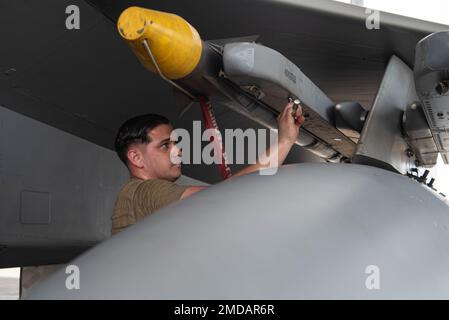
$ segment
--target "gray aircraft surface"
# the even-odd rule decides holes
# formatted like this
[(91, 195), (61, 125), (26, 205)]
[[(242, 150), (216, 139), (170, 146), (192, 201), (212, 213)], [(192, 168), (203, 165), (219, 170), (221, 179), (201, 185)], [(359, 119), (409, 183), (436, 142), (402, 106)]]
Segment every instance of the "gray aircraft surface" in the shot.
[[(1, 2), (0, 100), (0, 268), (59, 265), (63, 267), (26, 293), (28, 299), (149, 299), (181, 298), (185, 299), (420, 298), (449, 298), (449, 211), (443, 195), (438, 193), (429, 172), (440, 154), (446, 165), (449, 161), (449, 26), (382, 12), (378, 13), (380, 28), (373, 27), (365, 8), (326, 0), (124, 1), (14, 1)], [(277, 116), (288, 99), (301, 102), (307, 119), (285, 166), (274, 175), (255, 174), (221, 182), (215, 166), (200, 164), (184, 166), (183, 175), (215, 186), (163, 209), (110, 239), (111, 215), (116, 195), (129, 176), (112, 150), (116, 130), (127, 118), (144, 113), (159, 113), (173, 120), (175, 126), (192, 132), (192, 121), (202, 119), (198, 101), (210, 100), (220, 129), (255, 128), (275, 129)], [(75, 5), (80, 13), (80, 28), (69, 28), (65, 21)], [(66, 284), (74, 265), (80, 274), (79, 289)], [(231, 171), (243, 165), (230, 164)]]

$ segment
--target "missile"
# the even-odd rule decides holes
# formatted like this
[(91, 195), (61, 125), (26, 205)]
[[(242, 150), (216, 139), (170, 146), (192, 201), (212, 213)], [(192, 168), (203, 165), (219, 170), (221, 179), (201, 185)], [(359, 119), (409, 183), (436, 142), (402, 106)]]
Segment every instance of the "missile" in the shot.
[(170, 80), (177, 80), (188, 76), (198, 65), (201, 57), (203, 44), (199, 34), (194, 27), (178, 15), (147, 9), (136, 7), (129, 7), (121, 13), (117, 25), (120, 35), (126, 40), (137, 57), (146, 69), (152, 72), (157, 72), (157, 69), (152, 60), (148, 56), (147, 52), (142, 44), (146, 40), (161, 72)]
[(329, 162), (338, 162), (351, 157), (356, 144), (333, 125), (334, 119), (328, 115), (333, 114), (334, 104), (299, 68), (278, 52), (270, 48), (254, 43), (255, 37), (203, 41), (195, 28), (178, 15), (137, 7), (129, 7), (122, 12), (117, 22), (117, 28), (120, 35), (128, 44), (138, 59), (147, 70), (157, 74), (174, 88), (179, 108), (184, 110), (201, 97), (206, 97), (214, 103), (219, 103), (248, 118), (270, 129), (277, 129), (276, 117), (290, 99), (300, 101), (307, 118), (296, 143)]

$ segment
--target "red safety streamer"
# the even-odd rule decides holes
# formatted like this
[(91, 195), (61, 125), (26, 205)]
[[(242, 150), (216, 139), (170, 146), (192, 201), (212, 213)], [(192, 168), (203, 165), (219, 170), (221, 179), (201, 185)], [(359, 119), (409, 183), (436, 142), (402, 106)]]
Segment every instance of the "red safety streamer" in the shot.
[[(227, 179), (233, 175), (228, 165), (227, 158), (226, 154), (223, 148), (222, 138), (213, 112), (212, 106), (209, 100), (205, 97), (200, 97), (200, 105), (203, 117), (204, 124), (207, 129), (214, 129), (215, 131), (214, 136), (211, 136), (210, 141), (214, 143), (214, 150), (214, 155), (218, 161), (218, 166), (220, 174), (223, 180)], [(218, 155), (215, 151), (219, 150)]]

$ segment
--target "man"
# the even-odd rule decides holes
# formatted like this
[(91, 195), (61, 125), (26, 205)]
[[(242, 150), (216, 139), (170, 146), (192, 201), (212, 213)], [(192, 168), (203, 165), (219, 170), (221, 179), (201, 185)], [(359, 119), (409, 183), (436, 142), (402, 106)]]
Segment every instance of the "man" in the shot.
[[(149, 114), (133, 118), (125, 122), (120, 128), (115, 141), (115, 148), (118, 155), (130, 172), (131, 179), (121, 190), (116, 201), (112, 218), (112, 234), (116, 233), (146, 216), (175, 201), (186, 198), (206, 187), (195, 186), (180, 186), (174, 183), (181, 175), (181, 165), (172, 163), (170, 155), (174, 153), (181, 155), (181, 151), (177, 148), (175, 143), (169, 139), (173, 128), (168, 119), (159, 115)], [(233, 177), (240, 176), (262, 169), (281, 165), (298, 137), (300, 127), (304, 121), (300, 105), (294, 113), (292, 103), (288, 103), (278, 118), (278, 143), (267, 152), (264, 161), (260, 158), (253, 164), (234, 174)]]

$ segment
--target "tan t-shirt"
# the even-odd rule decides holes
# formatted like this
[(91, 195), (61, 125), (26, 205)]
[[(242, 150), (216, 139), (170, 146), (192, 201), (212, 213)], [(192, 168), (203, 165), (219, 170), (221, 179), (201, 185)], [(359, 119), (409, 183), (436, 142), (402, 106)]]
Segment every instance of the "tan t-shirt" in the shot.
[(133, 178), (121, 189), (118, 195), (113, 212), (112, 219), (112, 233), (113, 235), (130, 225), (134, 224), (139, 220), (153, 213), (159, 209), (167, 205), (180, 199), (182, 194), (188, 187), (178, 185), (169, 181), (157, 179), (144, 180)]

